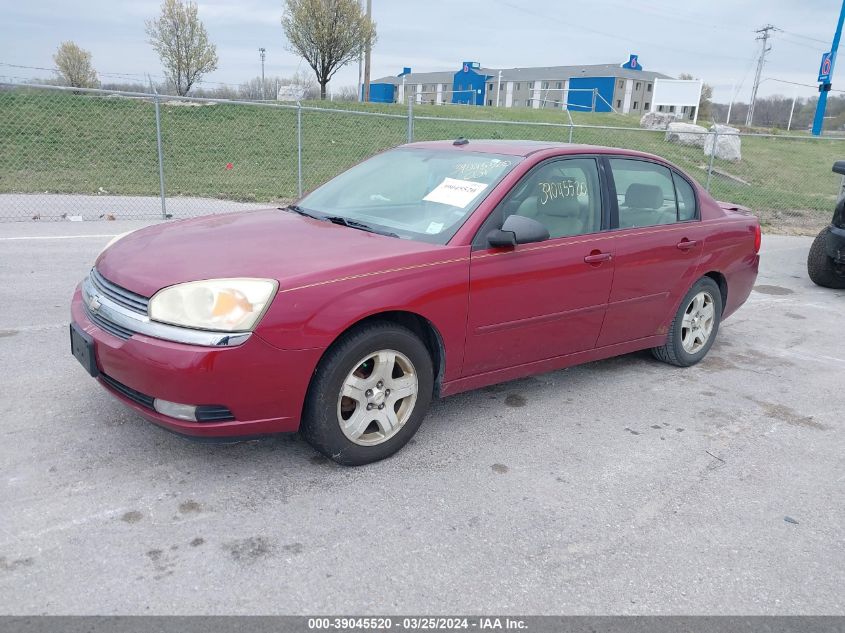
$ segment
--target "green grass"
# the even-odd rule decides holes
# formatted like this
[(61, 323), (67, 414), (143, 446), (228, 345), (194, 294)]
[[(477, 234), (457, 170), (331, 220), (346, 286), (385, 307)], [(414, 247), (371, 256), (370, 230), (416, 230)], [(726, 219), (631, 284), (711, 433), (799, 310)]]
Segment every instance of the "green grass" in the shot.
[[(100, 190), (119, 195), (157, 195), (159, 188), (154, 106), (146, 100), (25, 91), (0, 92), (0, 192), (96, 194)], [(162, 104), (161, 113), (167, 195), (208, 197), (257, 202), (292, 199), (297, 193), (297, 135), (295, 110), (231, 104), (194, 106)], [(749, 184), (714, 175), (710, 186), (715, 197), (749, 206), (770, 224), (816, 227), (828, 222), (838, 189), (839, 178), (830, 172), (831, 164), (845, 154), (845, 142), (780, 134), (775, 138), (743, 137), (741, 162), (715, 161), (715, 167)], [(348, 114), (331, 110), (349, 109), (406, 116), (407, 105), (306, 103), (329, 111), (302, 111), (304, 188), (310, 189), (374, 152), (406, 142), (406, 119)], [(568, 115), (562, 111), (415, 105), (415, 140), (450, 138), (513, 138), (567, 142), (570, 138), (570, 128), (535, 124), (540, 123), (569, 125)], [(637, 116), (572, 112), (576, 127), (572, 131), (572, 142), (637, 149), (664, 156), (704, 183), (708, 159), (701, 149), (666, 143), (662, 132), (602, 129), (594, 126), (637, 128)], [(446, 117), (466, 119), (470, 122), (446, 121)]]

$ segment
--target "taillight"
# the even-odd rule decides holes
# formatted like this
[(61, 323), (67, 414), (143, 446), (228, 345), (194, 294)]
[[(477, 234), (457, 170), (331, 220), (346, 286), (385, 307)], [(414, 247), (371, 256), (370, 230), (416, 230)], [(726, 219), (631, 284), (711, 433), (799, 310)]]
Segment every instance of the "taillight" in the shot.
[(759, 253), (761, 245), (761, 228), (759, 223), (755, 223), (754, 228), (754, 250), (755, 254)]

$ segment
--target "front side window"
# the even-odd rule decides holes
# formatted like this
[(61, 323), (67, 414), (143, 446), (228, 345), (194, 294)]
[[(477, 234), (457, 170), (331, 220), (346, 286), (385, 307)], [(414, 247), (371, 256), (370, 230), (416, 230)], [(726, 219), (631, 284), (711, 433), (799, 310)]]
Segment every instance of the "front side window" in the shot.
[(646, 161), (629, 159), (609, 159), (617, 196), (619, 228), (628, 228), (669, 224), (676, 222), (678, 217), (678, 208), (675, 195), (675, 187), (671, 172), (667, 167)]
[(403, 148), (385, 152), (363, 162), (331, 180), (303, 198), (297, 205), (305, 212), (320, 217), (331, 216), (362, 224), (382, 232), (391, 232), (402, 238), (445, 244), (496, 185), (522, 159), (512, 156), (459, 151)]
[(538, 221), (547, 228), (552, 239), (596, 232), (601, 229), (601, 189), (596, 161), (591, 158), (554, 159), (533, 170), (520, 181), (502, 201), (496, 211), (502, 223), (509, 215), (521, 215)]

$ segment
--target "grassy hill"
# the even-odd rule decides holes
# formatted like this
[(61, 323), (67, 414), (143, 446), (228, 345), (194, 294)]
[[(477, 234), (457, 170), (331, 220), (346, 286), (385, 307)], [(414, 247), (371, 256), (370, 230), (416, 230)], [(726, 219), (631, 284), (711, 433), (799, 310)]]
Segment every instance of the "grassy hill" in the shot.
[[(157, 195), (159, 185), (153, 104), (147, 100), (26, 91), (0, 92), (0, 192), (65, 193)], [(297, 193), (297, 114), (295, 109), (230, 104), (187, 105), (175, 101), (161, 105), (167, 195), (201, 196), (244, 201), (291, 200)], [(840, 180), (829, 171), (834, 160), (845, 157), (845, 143), (836, 139), (812, 139), (795, 134), (772, 137), (743, 137), (740, 163), (714, 162), (719, 174), (711, 182), (714, 196), (749, 206), (771, 223), (819, 226), (829, 219)], [(407, 105), (308, 103), (321, 111), (302, 110), (303, 186), (308, 190), (370, 154), (407, 141)], [(414, 140), (445, 138), (516, 138), (565, 142), (570, 139), (569, 116), (561, 111), (450, 106), (415, 106)], [(572, 142), (637, 149), (664, 156), (704, 183), (708, 159), (701, 149), (665, 143), (663, 133), (639, 130), (637, 117), (614, 114), (571, 112), (576, 127), (572, 130)]]

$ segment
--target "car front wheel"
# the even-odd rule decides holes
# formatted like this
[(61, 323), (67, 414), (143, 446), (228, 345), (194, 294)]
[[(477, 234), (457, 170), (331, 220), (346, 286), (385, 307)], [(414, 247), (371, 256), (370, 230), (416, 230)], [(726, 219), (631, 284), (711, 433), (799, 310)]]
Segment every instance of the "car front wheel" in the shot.
[(653, 355), (663, 362), (684, 367), (693, 365), (703, 359), (712, 345), (718, 332), (722, 310), (722, 297), (718, 285), (710, 277), (704, 277), (696, 282), (683, 299), (670, 327), (666, 342), (663, 346), (652, 349)]
[(404, 327), (388, 322), (375, 322), (351, 331), (334, 344), (319, 365), (308, 393), (302, 424), (302, 432), (307, 441), (322, 454), (343, 465), (360, 465), (384, 459), (402, 448), (418, 429), (429, 407), (433, 390), (433, 363), (426, 347), (414, 333)]

